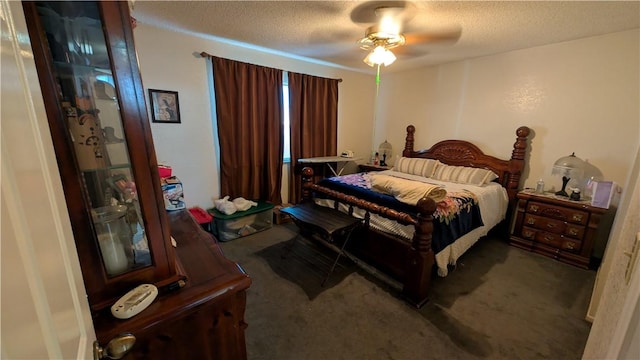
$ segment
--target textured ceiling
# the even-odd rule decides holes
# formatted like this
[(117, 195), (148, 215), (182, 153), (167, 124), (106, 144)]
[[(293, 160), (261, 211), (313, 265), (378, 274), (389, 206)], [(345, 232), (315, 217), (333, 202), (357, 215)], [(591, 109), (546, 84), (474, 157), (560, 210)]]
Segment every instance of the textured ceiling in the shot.
[(133, 14), (139, 23), (231, 40), (285, 53), (335, 64), (361, 71), (371, 69), (361, 61), (367, 53), (355, 44), (375, 18), (373, 8), (383, 3), (394, 3), (405, 8), (403, 33), (437, 34), (458, 29), (462, 30), (458, 41), (446, 41), (427, 44), (409, 44), (397, 49), (398, 60), (387, 71), (443, 63), (547, 44), (638, 28), (640, 27), (640, 2), (592, 1), (504, 1), (416, 1), (412, 2), (394, 1), (142, 1), (134, 3)]

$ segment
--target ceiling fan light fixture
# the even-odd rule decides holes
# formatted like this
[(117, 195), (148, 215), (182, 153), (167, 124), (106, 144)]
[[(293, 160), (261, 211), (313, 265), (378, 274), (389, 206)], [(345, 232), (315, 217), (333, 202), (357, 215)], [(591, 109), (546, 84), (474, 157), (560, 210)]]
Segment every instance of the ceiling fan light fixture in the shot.
[(379, 65), (383, 65), (388, 66), (392, 64), (396, 60), (396, 56), (389, 50), (382, 46), (378, 46), (370, 52), (363, 60), (366, 64), (372, 67)]
[(365, 34), (365, 37), (359, 40), (358, 42), (361, 48), (368, 50), (377, 46), (382, 42), (387, 50), (388, 49), (403, 45), (404, 45), (405, 41), (405, 37), (398, 32), (392, 32), (382, 28), (384, 27), (379, 25), (375, 25), (368, 28)]

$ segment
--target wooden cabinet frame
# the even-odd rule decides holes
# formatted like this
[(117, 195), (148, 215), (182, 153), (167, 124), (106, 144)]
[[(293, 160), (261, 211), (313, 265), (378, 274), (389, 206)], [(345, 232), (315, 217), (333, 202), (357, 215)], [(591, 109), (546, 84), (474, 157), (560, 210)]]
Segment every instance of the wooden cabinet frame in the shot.
[(109, 1), (97, 3), (100, 14), (108, 52), (126, 140), (132, 173), (135, 180), (147, 238), (151, 252), (151, 265), (116, 276), (108, 276), (101, 261), (101, 256), (94, 230), (90, 210), (72, 145), (68, 135), (69, 131), (59, 95), (57, 80), (54, 75), (54, 62), (35, 2), (27, 1), (23, 5), (50, 128), (77, 248), (92, 311), (103, 309), (128, 290), (142, 283), (153, 283), (160, 287), (166, 286), (184, 278), (178, 271), (175, 254), (171, 245), (169, 225), (165, 210), (150, 127), (147, 117), (146, 103), (133, 40), (128, 3), (121, 1), (115, 2)]

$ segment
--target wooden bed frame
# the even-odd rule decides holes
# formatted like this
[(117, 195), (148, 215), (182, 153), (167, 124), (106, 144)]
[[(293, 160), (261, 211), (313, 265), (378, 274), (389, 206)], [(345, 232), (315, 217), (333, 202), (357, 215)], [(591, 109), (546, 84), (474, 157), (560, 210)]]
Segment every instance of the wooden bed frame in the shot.
[[(431, 246), (433, 226), (433, 214), (437, 205), (431, 198), (422, 198), (417, 205), (417, 217), (323, 187), (313, 183), (313, 170), (308, 167), (302, 170), (302, 201), (312, 201), (313, 193), (321, 193), (334, 200), (336, 209), (340, 203), (349, 204), (351, 211), (354, 206), (366, 210), (365, 225), (360, 232), (351, 237), (348, 249), (351, 253), (390, 275), (402, 283), (402, 292), (407, 301), (418, 308), (427, 302), (430, 283), (435, 262), (435, 255)], [(408, 125), (403, 156), (407, 157), (436, 159), (448, 165), (484, 168), (494, 171), (498, 176), (497, 180), (507, 191), (509, 198), (508, 218), (515, 203), (520, 181), (521, 174), (525, 166), (527, 146), (527, 139), (531, 130), (524, 126), (518, 128), (516, 132), (517, 136), (510, 160), (504, 160), (485, 154), (476, 146), (470, 142), (459, 140), (446, 140), (437, 143), (428, 150), (414, 151), (414, 140), (415, 126)], [(415, 233), (411, 243), (405, 240), (369, 227), (369, 219), (371, 212), (403, 224), (415, 226)]]

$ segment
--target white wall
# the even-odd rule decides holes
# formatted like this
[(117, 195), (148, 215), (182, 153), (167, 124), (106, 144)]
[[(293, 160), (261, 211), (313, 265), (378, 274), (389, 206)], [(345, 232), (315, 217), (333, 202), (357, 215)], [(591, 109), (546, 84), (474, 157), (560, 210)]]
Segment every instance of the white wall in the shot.
[(183, 183), (187, 207), (197, 206), (208, 208), (213, 206), (212, 199), (220, 197), (219, 179), (214, 141), (213, 113), (211, 109), (210, 76), (207, 65), (209, 61), (196, 55), (203, 51), (216, 56), (296, 72), (331, 78), (342, 78), (339, 88), (338, 127), (338, 152), (349, 148), (359, 154), (368, 156), (371, 146), (375, 91), (374, 75), (358, 73), (236, 46), (213, 40), (158, 28), (139, 23), (134, 33), (144, 88), (178, 91), (181, 120), (181, 124), (151, 124), (152, 132), (158, 161), (172, 166), (175, 174)]
[(366, 159), (370, 154), (374, 115), (377, 123), (373, 147), (388, 139), (397, 155), (404, 145), (405, 127), (410, 124), (416, 125), (416, 148), (425, 148), (439, 140), (454, 138), (471, 140), (488, 153), (503, 157), (510, 156), (517, 126), (526, 125), (533, 129), (528, 167), (523, 177), (525, 187), (534, 187), (538, 178), (543, 178), (548, 189), (560, 187), (560, 180), (551, 174), (552, 164), (560, 157), (572, 153), (589, 162), (591, 172), (624, 185), (636, 148), (640, 145), (639, 30), (634, 30), (526, 49), (437, 66), (399, 72), (382, 71), (379, 97), (376, 104), (373, 75), (357, 73), (231, 45), (221, 42), (139, 24), (134, 31), (144, 87), (179, 91), (182, 124), (151, 124), (158, 160), (170, 164), (184, 183), (186, 201), (189, 206), (211, 207), (211, 199), (220, 197), (214, 144), (207, 61), (197, 55), (201, 50), (222, 57), (314, 75), (345, 79), (340, 85), (338, 150), (351, 149)]
[[(599, 270), (590, 305), (590, 312), (594, 313), (595, 319), (583, 355), (583, 359), (600, 359), (611, 358), (609, 351), (621, 346), (622, 339), (617, 337), (616, 329), (622, 325), (631, 327), (629, 314), (624, 311), (625, 301), (638, 301), (638, 291), (633, 292), (631, 288), (640, 280), (640, 259), (636, 259), (636, 267), (629, 283), (625, 283), (625, 273), (627, 266), (631, 260), (624, 252), (631, 252), (636, 236), (640, 231), (640, 146), (635, 153), (635, 162), (632, 168), (624, 191), (620, 209), (618, 211), (602, 265)], [(621, 357), (621, 359), (632, 359), (627, 357)], [(635, 297), (627, 300), (628, 296)], [(628, 330), (633, 331), (633, 326)]]
[(510, 157), (516, 128), (524, 124), (533, 130), (529, 167), (524, 174), (525, 186), (534, 187), (537, 180), (543, 178), (548, 187), (559, 187), (562, 181), (551, 175), (552, 165), (558, 158), (573, 153), (592, 164), (608, 180), (613, 180), (623, 185), (633, 162), (640, 139), (639, 82), (639, 50), (640, 38), (638, 29), (601, 36), (520, 50), (427, 68), (382, 75), (377, 117), (376, 144), (388, 139), (396, 149), (401, 149), (404, 143), (404, 127), (410, 123), (416, 126), (416, 148), (425, 148), (439, 140), (455, 138), (471, 140), (487, 153), (501, 157)]

